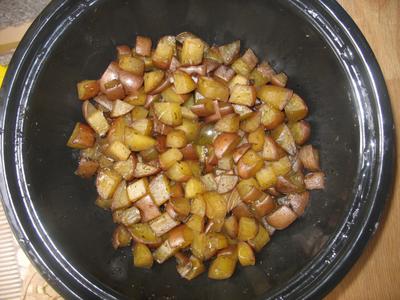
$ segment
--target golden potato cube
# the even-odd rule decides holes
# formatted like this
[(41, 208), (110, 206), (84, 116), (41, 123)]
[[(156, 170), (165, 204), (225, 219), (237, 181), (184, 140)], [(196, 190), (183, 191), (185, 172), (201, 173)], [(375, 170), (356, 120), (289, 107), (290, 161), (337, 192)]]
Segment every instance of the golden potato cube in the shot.
[(85, 124), (83, 124), (79, 122), (77, 122), (71, 135), (67, 143), (67, 146), (72, 148), (79, 149), (84, 149), (89, 148), (93, 146), (95, 141), (95, 133), (92, 128)]
[(143, 56), (150, 56), (151, 53), (152, 41), (149, 37), (139, 36), (136, 37), (136, 41), (135, 50), (136, 54)]
[(250, 113), (248, 117), (241, 121), (240, 125), (240, 129), (244, 131), (249, 133), (254, 131), (260, 126), (261, 122), (261, 112), (259, 111), (254, 112)]
[(262, 151), (264, 146), (265, 138), (265, 132), (263, 127), (259, 127), (259, 128), (252, 132), (248, 134), (248, 142), (252, 144), (252, 149), (257, 152)]
[(223, 255), (216, 257), (212, 263), (211, 264), (208, 273), (208, 277), (212, 279), (221, 280), (229, 278), (232, 276), (235, 270), (237, 260), (232, 256), (230, 255)]
[(140, 106), (135, 106), (131, 112), (131, 117), (133, 121), (141, 119), (145, 119), (148, 116), (149, 112), (146, 108)]
[(187, 100), (189, 99), (190, 95), (182, 94), (178, 94), (173, 86), (171, 86), (161, 92), (162, 98), (163, 98), (165, 102), (172, 102), (182, 104)]
[(204, 44), (202, 40), (198, 38), (187, 38), (183, 43), (181, 54), (181, 63), (184, 65), (197, 65), (201, 64), (203, 57), (204, 48)]
[(180, 126), (176, 127), (176, 129), (184, 131), (186, 135), (187, 141), (188, 142), (192, 142), (196, 140), (199, 134), (200, 130), (200, 123), (194, 120), (189, 120), (185, 118), (182, 119), (182, 123)]
[(207, 245), (207, 239), (205, 234), (203, 233), (194, 231), (193, 240), (191, 246), (191, 251), (193, 254), (194, 255), (201, 260), (204, 260), (205, 258), (205, 252)]
[(127, 192), (126, 183), (125, 181), (121, 181), (115, 190), (113, 194), (112, 199), (111, 210), (113, 211), (128, 207), (132, 204), (131, 203), (128, 198)]
[(207, 192), (203, 194), (203, 198), (206, 204), (206, 216), (210, 219), (223, 219), (225, 216), (227, 212), (227, 207), (225, 199), (223, 196), (215, 192)]
[(292, 168), (291, 163), (288, 157), (289, 156), (285, 156), (277, 161), (271, 162), (271, 166), (276, 176), (283, 176), (290, 172)]
[(156, 140), (150, 137), (145, 135), (137, 134), (135, 130), (132, 128), (128, 128), (128, 126), (125, 130), (125, 144), (133, 151), (141, 151), (146, 150), (156, 145)]
[(190, 199), (195, 197), (196, 195), (201, 194), (205, 191), (205, 188), (203, 184), (198, 178), (193, 177), (189, 179), (190, 180), (186, 183), (185, 190), (185, 197)]
[(234, 113), (233, 114), (229, 114), (225, 116), (216, 122), (214, 129), (221, 132), (235, 133), (239, 130), (240, 120), (240, 116)]
[(257, 228), (259, 227), (255, 219), (253, 218), (245, 217), (241, 217), (239, 221), (238, 234), (238, 240), (243, 241), (247, 241), (253, 239), (257, 234), (259, 229)]
[(204, 217), (202, 217), (198, 215), (192, 214), (189, 219), (186, 223), (186, 225), (194, 231), (199, 232), (203, 232), (204, 230), (204, 225), (205, 221)]
[(116, 172), (114, 170), (106, 169), (102, 169), (98, 172), (96, 182), (97, 191), (100, 197), (104, 198), (102, 199), (107, 199), (111, 198), (118, 185), (122, 179), (120, 175)]
[(124, 161), (118, 161), (113, 164), (113, 169), (119, 174), (126, 180), (128, 180), (128, 181), (132, 179), (134, 175), (134, 171), (136, 164), (136, 157), (135, 159), (133, 155), (126, 160)]
[(111, 144), (116, 141), (124, 142), (125, 129), (126, 125), (124, 119), (122, 118), (116, 118), (118, 119), (114, 119), (107, 134), (107, 142)]
[(274, 108), (278, 110), (283, 110), (293, 94), (292, 90), (276, 86), (270, 85), (265, 85), (261, 87), (260, 87), (257, 92), (257, 97)]
[(238, 59), (234, 61), (232, 65), (232, 69), (234, 69), (236, 73), (246, 77), (249, 77), (250, 73), (251, 73), (252, 69), (243, 59), (244, 58), (238, 58)]
[(258, 182), (260, 186), (263, 190), (267, 189), (275, 185), (277, 181), (277, 176), (271, 166), (268, 166), (263, 168), (256, 173), (256, 177)]
[(175, 148), (171, 148), (173, 149), (169, 149), (163, 153), (159, 155), (159, 161), (162, 169), (166, 170), (170, 168), (173, 164), (181, 160), (182, 160), (183, 157), (182, 152)]
[(99, 84), (97, 80), (86, 80), (82, 81), (77, 84), (78, 98), (81, 100), (88, 100), (94, 97), (99, 93), (100, 89), (100, 88)]
[(134, 107), (134, 106), (128, 103), (118, 99), (114, 101), (113, 100), (113, 105), (112, 110), (110, 116), (113, 118), (119, 117), (124, 115), (130, 112)]
[(165, 36), (160, 39), (152, 56), (152, 60), (154, 65), (159, 68), (164, 69), (168, 69), (169, 66), (171, 62), (171, 60), (176, 50), (176, 41), (174, 36)]
[(219, 53), (221, 57), (224, 64), (227, 65), (231, 64), (235, 58), (239, 55), (240, 51), (240, 41), (238, 40), (231, 43), (223, 45), (218, 47)]
[(161, 264), (162, 263), (163, 263), (174, 255), (179, 249), (180, 248), (173, 248), (170, 244), (168, 239), (167, 239), (153, 252), (153, 256), (156, 261)]
[(134, 206), (124, 209), (120, 209), (113, 212), (113, 219), (114, 223), (117, 223), (122, 224), (126, 226), (130, 226), (137, 223), (141, 221), (141, 215), (139, 209)]
[(261, 107), (260, 112), (261, 110), (261, 122), (265, 129), (270, 130), (275, 128), (284, 122), (285, 118), (285, 114), (283, 112), (276, 109), (267, 104), (266, 104)]
[(239, 159), (237, 166), (237, 172), (240, 177), (244, 179), (246, 179), (255, 176), (258, 171), (263, 167), (264, 163), (263, 159), (254, 151), (254, 150), (250, 149)]
[(248, 86), (249, 84), (249, 80), (245, 76), (238, 74), (237, 74), (229, 81), (228, 85), (231, 92), (232, 92), (234, 87), (237, 85), (243, 85)]
[(206, 269), (203, 263), (198, 258), (193, 255), (192, 254), (186, 264), (178, 264), (177, 266), (177, 270), (180, 275), (184, 278), (188, 280), (191, 280), (195, 278), (205, 271)]
[(196, 197), (191, 200), (191, 212), (193, 215), (197, 215), (201, 217), (204, 217), (206, 213), (206, 203), (204, 200), (202, 195), (197, 195)]
[(293, 94), (292, 96), (285, 107), (285, 113), (289, 121), (293, 122), (298, 121), (305, 118), (307, 116), (308, 112), (308, 108), (306, 104), (302, 98), (298, 95), (297, 94)]
[(259, 229), (257, 235), (252, 239), (247, 242), (251, 245), (251, 246), (256, 252), (260, 252), (265, 245), (270, 241), (270, 237), (267, 230), (262, 226), (259, 226)]
[(136, 75), (142, 76), (143, 75), (145, 66), (143, 60), (137, 57), (127, 56), (121, 56), (119, 60), (119, 67), (124, 70)]
[(185, 198), (172, 198), (169, 203), (173, 209), (176, 214), (181, 217), (186, 217), (189, 215), (191, 208), (189, 199)]
[(241, 265), (244, 266), (255, 265), (255, 256), (253, 251), (251, 247), (245, 242), (242, 241), (238, 243), (237, 247), (238, 255), (238, 259)]
[(162, 241), (161, 238), (157, 237), (152, 229), (148, 223), (136, 223), (128, 228), (129, 231), (134, 241), (148, 245), (150, 246), (148, 247), (156, 247), (160, 245)]
[(233, 215), (231, 215), (231, 216), (225, 219), (224, 222), (224, 227), (223, 227), (225, 231), (232, 239), (236, 239), (238, 232), (238, 222), (235, 216)]
[(179, 182), (184, 182), (189, 180), (192, 176), (193, 175), (189, 165), (186, 161), (177, 161), (167, 170), (166, 175), (172, 180)]
[(128, 197), (131, 202), (134, 202), (138, 200), (148, 194), (149, 190), (149, 187), (147, 178), (142, 178), (132, 183), (127, 187)]
[(220, 82), (209, 77), (205, 77), (203, 76), (199, 78), (197, 90), (200, 94), (206, 98), (214, 99), (222, 101), (228, 101), (229, 95), (229, 91), (228, 87), (224, 84)]
[(115, 250), (116, 249), (121, 247), (125, 247), (130, 245), (132, 240), (132, 237), (130, 233), (126, 227), (122, 225), (120, 225), (114, 230), (112, 238), (112, 244)]
[(152, 132), (153, 126), (153, 121), (149, 119), (145, 118), (144, 119), (140, 119), (136, 120), (133, 121), (130, 126), (136, 133), (141, 135), (150, 136)]
[(116, 141), (109, 145), (105, 152), (108, 156), (114, 159), (114, 160), (121, 161), (127, 160), (131, 152), (123, 143), (119, 141)]
[(161, 236), (180, 224), (180, 222), (173, 219), (169, 214), (165, 212), (165, 213), (149, 222), (149, 224), (151, 228), (157, 236)]
[(150, 191), (151, 194), (155, 204), (159, 206), (163, 204), (170, 199), (170, 185), (168, 180), (164, 174), (159, 174), (159, 175), (152, 179), (149, 185)]
[(132, 105), (136, 106), (145, 105), (147, 96), (145, 92), (144, 91), (144, 87), (141, 87), (140, 89), (129, 95), (124, 98), (124, 101)]
[(291, 155), (295, 155), (297, 151), (296, 145), (294, 139), (290, 130), (286, 124), (282, 124), (279, 126), (271, 131), (271, 137), (275, 140), (277, 144), (283, 148), (287, 153)]
[(157, 118), (159, 120), (163, 123), (170, 126), (177, 126), (182, 124), (182, 114), (180, 105), (178, 103), (164, 102), (156, 102), (158, 103), (154, 103), (154, 111)]
[(187, 142), (187, 140), (185, 132), (181, 130), (173, 130), (167, 134), (166, 141), (166, 146), (172, 148), (182, 148), (186, 146)]
[(151, 252), (149, 248), (144, 244), (140, 243), (136, 243), (133, 248), (133, 263), (135, 267), (143, 268), (147, 268), (148, 269), (152, 267), (153, 263), (153, 257)]
[(110, 127), (102, 111), (96, 109), (93, 105), (88, 102), (90, 101), (85, 101), (83, 104), (83, 113), (86, 120), (88, 124), (92, 127), (95, 132), (101, 136), (103, 136), (106, 134)]
[(147, 93), (151, 92), (152, 91), (158, 87), (162, 82), (164, 78), (165, 75), (163, 71), (161, 70), (153, 70), (155, 71), (146, 72), (144, 75), (144, 92)]
[(191, 92), (196, 89), (196, 84), (193, 80), (190, 75), (184, 72), (180, 71), (176, 71), (173, 73), (175, 92), (178, 94), (187, 94)]

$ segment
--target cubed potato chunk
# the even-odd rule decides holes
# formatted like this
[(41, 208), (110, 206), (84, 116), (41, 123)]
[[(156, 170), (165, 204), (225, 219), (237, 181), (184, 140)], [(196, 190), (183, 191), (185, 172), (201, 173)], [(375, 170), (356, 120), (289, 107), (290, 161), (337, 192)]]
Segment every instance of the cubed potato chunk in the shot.
[(261, 124), (266, 128), (264, 129), (270, 130), (275, 128), (284, 122), (285, 118), (285, 114), (282, 112), (278, 110), (267, 104), (265, 104), (260, 108), (261, 114)]
[(231, 216), (225, 219), (224, 222), (224, 231), (228, 234), (230, 238), (235, 239), (236, 239), (238, 232), (238, 222), (235, 216), (233, 215), (231, 215)]
[(153, 257), (151, 252), (149, 248), (144, 244), (140, 243), (136, 243), (133, 248), (133, 263), (135, 267), (150, 269), (152, 267), (153, 263)]
[(88, 100), (94, 97), (99, 93), (100, 89), (100, 87), (97, 80), (85, 80), (83, 81), (82, 81), (77, 84), (78, 98), (81, 100)]
[(163, 214), (151, 221), (149, 224), (151, 228), (157, 236), (161, 236), (180, 224), (179, 222), (170, 217), (171, 216), (167, 213), (163, 213)]
[(136, 133), (141, 135), (150, 136), (152, 132), (153, 126), (153, 121), (149, 119), (145, 118), (140, 119), (134, 120), (133, 121), (130, 126)]
[(126, 208), (132, 205), (128, 198), (126, 183), (125, 181), (121, 181), (115, 190), (112, 196), (112, 201), (111, 210), (113, 211)]
[(149, 37), (139, 36), (136, 37), (136, 41), (135, 52), (139, 55), (146, 56), (150, 56), (151, 53), (152, 41)]
[(195, 278), (205, 271), (206, 269), (203, 263), (196, 257), (192, 255), (191, 255), (189, 259), (190, 260), (185, 261), (185, 263), (177, 265), (177, 270), (181, 277), (182, 277), (188, 280), (191, 280)]
[(270, 136), (266, 136), (265, 138), (262, 155), (263, 158), (268, 161), (275, 161), (287, 155), (286, 154), (285, 152)]
[(270, 241), (270, 237), (268, 232), (263, 226), (259, 226), (259, 229), (257, 234), (256, 237), (248, 241), (248, 242), (251, 246), (256, 252), (260, 252), (265, 245)]
[(261, 122), (261, 113), (260, 111), (256, 111), (249, 114), (250, 115), (240, 122), (240, 129), (244, 131), (249, 133), (254, 131), (260, 126)]
[(204, 44), (202, 40), (198, 38), (187, 38), (183, 43), (181, 54), (181, 63), (184, 65), (197, 65), (201, 64), (203, 57), (204, 48)]
[(148, 223), (138, 223), (129, 227), (128, 229), (134, 241), (148, 245), (150, 247), (157, 247), (161, 244), (162, 240), (157, 236), (156, 235)]
[(275, 140), (277, 144), (281, 146), (287, 153), (291, 155), (295, 155), (297, 151), (296, 145), (293, 137), (289, 129), (286, 124), (283, 124), (271, 131), (271, 137)]
[(201, 180), (197, 178), (193, 177), (191, 178), (190, 178), (186, 184), (185, 189), (185, 197), (190, 199), (195, 197), (196, 195), (201, 194), (205, 191), (205, 188)]
[(300, 121), (289, 124), (288, 126), (295, 141), (297, 145), (301, 145), (305, 144), (308, 140), (311, 134), (311, 129), (310, 125), (307, 121), (301, 120)]
[(93, 146), (95, 141), (95, 133), (92, 129), (92, 128), (86, 125), (79, 122), (77, 122), (71, 135), (67, 143), (67, 146), (72, 148), (79, 149), (84, 149), (89, 148)]
[(229, 278), (232, 276), (235, 270), (237, 260), (231, 256), (229, 255), (223, 255), (216, 257), (212, 263), (211, 264), (208, 273), (208, 277), (212, 279), (221, 280)]
[(319, 161), (319, 154), (317, 149), (316, 149), (311, 145), (306, 145), (301, 148), (299, 152), (299, 158), (301, 162), (305, 168), (311, 171), (316, 171), (320, 170)]
[(154, 103), (154, 108), (155, 114), (158, 120), (159, 120), (163, 123), (170, 126), (177, 126), (182, 124), (182, 114), (180, 105), (178, 103), (162, 102), (157, 102), (159, 103)]
[(236, 84), (232, 89), (231, 96), (230, 94), (229, 102), (231, 103), (248, 106), (253, 106), (255, 102), (256, 98), (256, 91), (254, 87), (255, 86)]
[(263, 167), (264, 163), (263, 159), (257, 154), (254, 150), (250, 149), (242, 156), (237, 165), (237, 172), (240, 177), (244, 179), (246, 179), (255, 176), (258, 171)]
[(159, 208), (154, 202), (151, 196), (147, 195), (135, 202), (135, 206), (140, 210), (141, 217), (141, 221), (143, 222), (147, 222), (156, 218), (160, 216), (161, 212)]
[(145, 135), (137, 134), (135, 130), (132, 128), (127, 127), (126, 129), (125, 127), (125, 144), (133, 151), (141, 151), (149, 149), (154, 146), (155, 146), (156, 142), (156, 140), (150, 137)]
[(111, 198), (122, 178), (121, 177), (118, 173), (113, 170), (107, 169), (101, 169), (98, 173), (96, 181), (96, 185), (98, 194), (104, 199), (108, 199)]
[(283, 110), (293, 94), (292, 90), (281, 87), (270, 85), (263, 85), (257, 92), (257, 97), (274, 108), (278, 110)]
[(153, 70), (155, 71), (146, 72), (144, 75), (144, 91), (145, 93), (149, 93), (156, 89), (163, 81), (165, 75), (163, 71), (159, 70)]
[(263, 168), (256, 173), (256, 177), (258, 182), (260, 186), (263, 190), (267, 189), (275, 185), (277, 181), (277, 177), (272, 167), (270, 166), (268, 166)]
[(130, 56), (124, 56), (119, 59), (119, 66), (121, 69), (136, 75), (142, 76), (143, 75), (145, 66), (143, 60), (139, 58)]
[(159, 156), (160, 165), (163, 170), (167, 170), (168, 169), (177, 162), (181, 160), (182, 160), (183, 157), (182, 152), (175, 148), (171, 148), (166, 151)]
[(188, 181), (191, 177), (192, 176), (192, 172), (189, 165), (186, 161), (177, 161), (167, 170), (166, 175), (172, 180), (179, 182), (184, 182)]
[(113, 221), (116, 223), (122, 224), (128, 227), (139, 222), (140, 222), (141, 218), (140, 212), (138, 208), (137, 208), (133, 206), (128, 208), (124, 209), (117, 210), (113, 212)]
[(292, 96), (285, 107), (285, 113), (287, 117), (288, 120), (292, 122), (298, 121), (305, 118), (307, 116), (308, 112), (308, 108), (304, 101), (299, 95), (295, 94), (292, 95)]
[(186, 223), (186, 225), (194, 231), (199, 232), (203, 232), (204, 230), (204, 225), (205, 221), (204, 217), (198, 216), (200, 215), (196, 215), (192, 214)]
[(224, 84), (220, 82), (209, 77), (205, 77), (203, 76), (199, 78), (197, 90), (200, 94), (206, 98), (214, 99), (222, 101), (228, 101), (229, 95), (229, 91), (228, 87)]
[(297, 216), (293, 211), (293, 210), (286, 206), (281, 206), (276, 210), (272, 213), (266, 217), (267, 222), (272, 226), (277, 229), (280, 230), (284, 229), (294, 222), (297, 218)]
[(109, 145), (105, 152), (108, 156), (115, 160), (119, 161), (123, 161), (127, 160), (131, 152), (128, 147), (126, 147), (123, 143), (119, 141), (116, 141)]
[(187, 140), (185, 132), (181, 130), (173, 130), (167, 134), (166, 145), (167, 147), (174, 148), (182, 148), (186, 146), (187, 142)]
[(163, 69), (167, 69), (170, 65), (173, 56), (176, 49), (176, 41), (174, 36), (165, 36), (160, 39), (154, 52), (152, 56), (152, 60), (154, 65), (159, 68)]
[(252, 149), (257, 152), (262, 151), (264, 146), (265, 138), (265, 133), (264, 128), (260, 126), (259, 128), (252, 132), (248, 134), (248, 142), (252, 144)]
[(122, 225), (119, 225), (114, 231), (112, 239), (112, 244), (115, 250), (116, 249), (123, 247), (126, 247), (130, 245), (132, 240), (132, 237), (126, 227)]
[(83, 104), (82, 108), (85, 119), (95, 132), (101, 136), (103, 136), (106, 134), (110, 127), (102, 111), (96, 109), (89, 101), (85, 101)]
[(189, 120), (185, 118), (183, 118), (182, 121), (182, 125), (181, 125), (175, 128), (178, 130), (181, 130), (185, 132), (187, 140), (188, 143), (192, 142), (196, 140), (199, 134), (200, 130), (200, 126), (199, 122), (193, 120)]
[(215, 192), (207, 192), (203, 194), (203, 198), (206, 204), (206, 216), (210, 219), (223, 219), (225, 216), (227, 212), (227, 206), (224, 197), (219, 194)]
[(238, 255), (238, 259), (241, 265), (244, 266), (255, 265), (255, 256), (253, 251), (251, 247), (245, 242), (242, 241), (238, 243), (237, 249)]
[(224, 64), (227, 65), (231, 64), (235, 58), (239, 55), (240, 49), (240, 41), (238, 40), (231, 43), (218, 47), (218, 51), (220, 56), (221, 57)]
[(163, 204), (170, 199), (170, 185), (168, 180), (164, 174), (160, 174), (157, 176), (151, 181), (149, 186), (151, 195), (152, 195), (154, 202), (159, 206)]
[(259, 226), (254, 218), (242, 217), (239, 220), (238, 235), (238, 239), (241, 241), (247, 241), (252, 239), (255, 238), (258, 232), (259, 228), (258, 229)]
[(186, 94), (191, 92), (196, 89), (196, 84), (193, 80), (190, 75), (184, 72), (180, 71), (175, 71), (173, 75), (174, 81), (175, 92), (178, 94)]
[(215, 125), (215, 130), (222, 132), (235, 133), (239, 130), (240, 118), (240, 116), (234, 113), (233, 114), (229, 114), (220, 119)]
[(148, 194), (149, 190), (149, 186), (148, 183), (147, 178), (142, 178), (132, 183), (127, 187), (128, 197), (131, 202), (134, 202), (138, 200)]

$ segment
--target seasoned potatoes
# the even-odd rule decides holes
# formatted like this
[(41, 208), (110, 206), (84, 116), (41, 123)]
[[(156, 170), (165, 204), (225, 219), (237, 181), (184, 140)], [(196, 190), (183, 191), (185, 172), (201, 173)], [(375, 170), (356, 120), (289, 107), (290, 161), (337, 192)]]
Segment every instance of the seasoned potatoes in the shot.
[(206, 260), (212, 260), (208, 269), (208, 278), (219, 280), (230, 278), (234, 273), (238, 262), (242, 267), (256, 265), (256, 255), (270, 242), (272, 234), (289, 226), (302, 216), (311, 198), (309, 190), (325, 188), (326, 179), (321, 167), (319, 151), (310, 143), (311, 125), (305, 119), (309, 112), (306, 101), (287, 86), (289, 79), (284, 72), (277, 73), (266, 60), (260, 60), (252, 49), (247, 49), (241, 55), (240, 40), (220, 46), (210, 45), (193, 33), (183, 32), (175, 36), (163, 36), (155, 45), (149, 37), (137, 36), (134, 48), (124, 45), (116, 46), (116, 60), (108, 65), (98, 80), (90, 79), (76, 83), (78, 106), (81, 102), (84, 122), (76, 122), (66, 146), (80, 152), (79, 163), (75, 174), (83, 178), (96, 177), (97, 196), (95, 203), (99, 208), (110, 211), (116, 225), (112, 238), (112, 245), (115, 249), (131, 246), (133, 267), (149, 269), (156, 263), (162, 263), (174, 257), (177, 263), (176, 268), (181, 277), (191, 281), (206, 272)]

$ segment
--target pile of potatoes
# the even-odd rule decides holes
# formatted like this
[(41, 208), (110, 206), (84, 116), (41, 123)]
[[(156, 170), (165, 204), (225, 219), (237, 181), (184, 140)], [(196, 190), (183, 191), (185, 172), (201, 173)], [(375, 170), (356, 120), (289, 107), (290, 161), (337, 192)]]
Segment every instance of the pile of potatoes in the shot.
[(309, 190), (324, 188), (325, 176), (320, 170), (318, 150), (307, 143), (311, 131), (309, 123), (304, 119), (308, 113), (308, 107), (302, 98), (286, 86), (288, 78), (285, 73), (276, 73), (267, 61), (260, 61), (252, 50), (248, 48), (241, 56), (239, 40), (220, 46), (211, 46), (192, 33), (184, 32), (176, 36), (163, 36), (153, 50), (150, 37), (137, 36), (134, 49), (124, 45), (117, 47), (117, 59), (111, 62), (99, 80), (84, 80), (77, 84), (78, 97), (81, 101), (85, 123), (77, 122), (67, 145), (80, 151), (80, 159), (76, 174), (84, 178), (96, 177), (97, 205), (112, 212), (113, 221), (117, 224), (112, 239), (113, 248), (132, 246), (133, 263), (136, 267), (151, 268), (154, 260), (159, 264), (172, 257), (176, 258), (177, 270), (182, 277), (191, 280), (206, 270), (204, 262), (212, 259), (208, 272), (209, 279), (225, 279), (231, 277), (238, 262), (243, 266), (255, 265), (255, 256), (269, 241), (274, 231), (284, 229), (302, 215), (309, 201)]

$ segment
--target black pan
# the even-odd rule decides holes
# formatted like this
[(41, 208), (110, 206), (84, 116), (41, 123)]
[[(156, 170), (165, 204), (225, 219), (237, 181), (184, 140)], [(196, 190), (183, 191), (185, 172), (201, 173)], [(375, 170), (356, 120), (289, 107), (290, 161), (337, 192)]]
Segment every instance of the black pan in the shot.
[[(372, 52), (356, 25), (335, 1), (277, 0), (202, 0), (88, 0), (84, 1), (54, 0), (33, 24), (20, 44), (11, 62), (1, 93), (1, 187), (3, 202), (9, 221), (20, 244), (34, 264), (56, 289), (68, 299), (120, 298), (149, 299), (283, 299), (320, 298), (335, 286), (353, 264), (376, 229), (392, 184), (394, 163), (393, 121), (387, 92), (381, 72)], [(95, 190), (93, 184), (74, 175), (77, 155), (65, 146), (74, 124), (82, 118), (75, 90), (75, 82), (89, 78), (97, 78), (114, 57), (115, 45), (133, 43), (136, 34), (150, 35), (154, 40), (165, 34), (176, 34), (182, 31), (192, 31), (210, 43), (220, 44), (238, 39), (256, 51), (259, 57), (268, 57), (276, 71), (284, 70), (289, 75), (289, 86), (307, 100), (311, 113), (309, 119), (313, 129), (312, 141), (321, 151), (322, 168), (327, 173), (327, 189), (312, 193), (312, 200), (304, 216), (288, 229), (273, 236), (273, 241), (257, 256), (257, 266), (238, 269), (231, 279), (223, 281), (210, 281), (205, 274), (190, 283), (178, 277), (172, 260), (149, 271), (132, 268), (129, 249), (114, 251), (109, 242), (114, 227), (109, 214), (94, 206)]]

